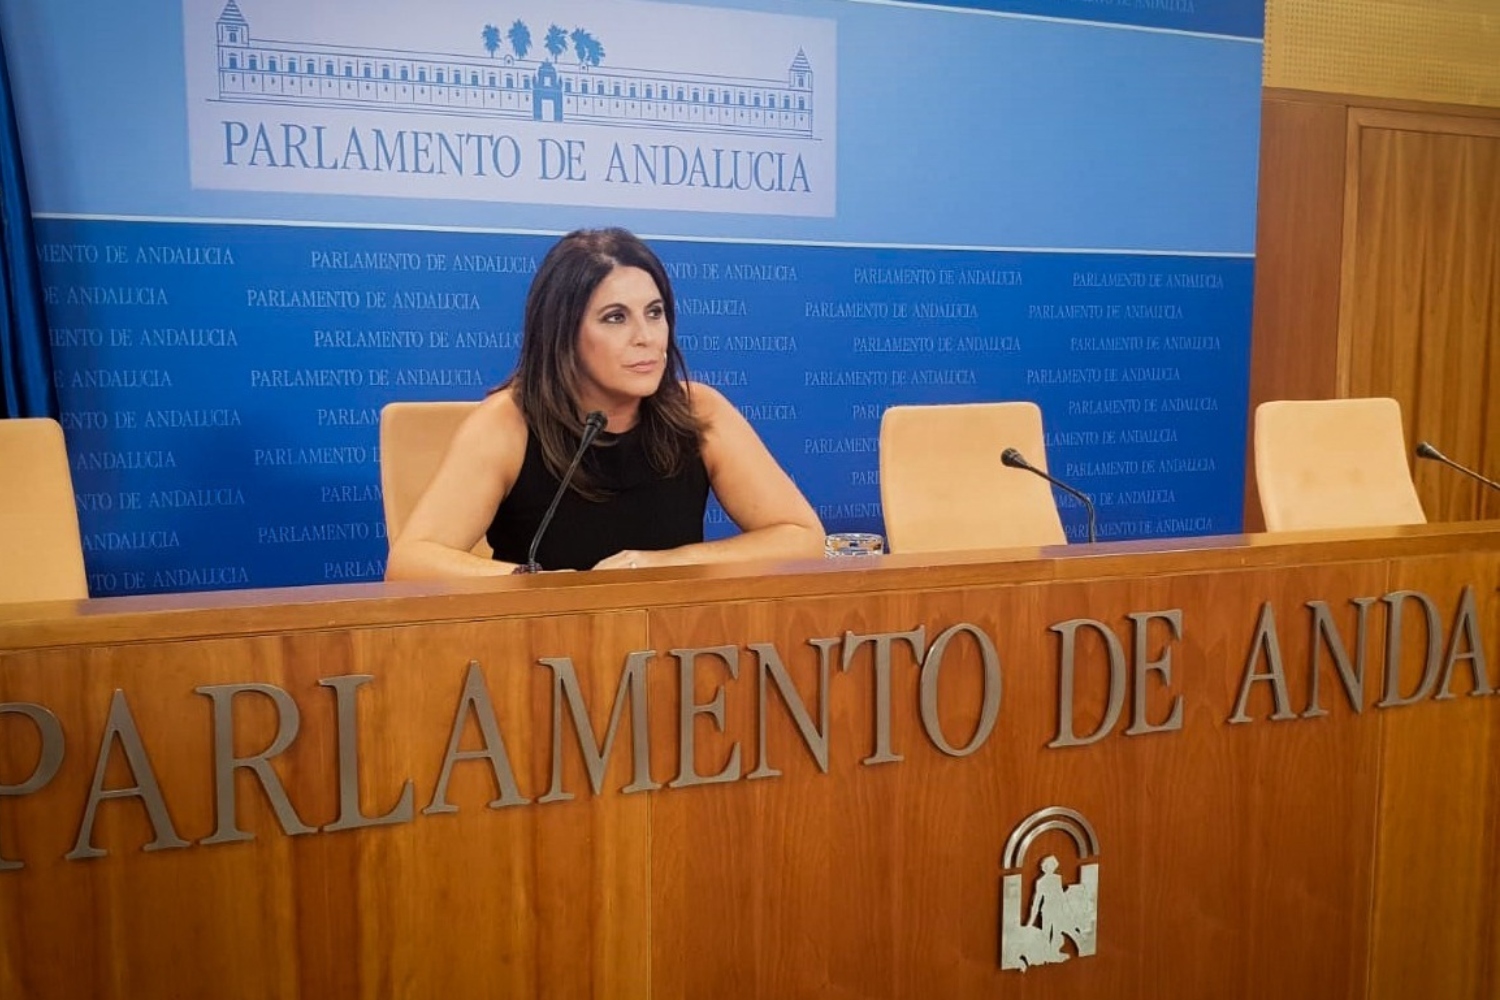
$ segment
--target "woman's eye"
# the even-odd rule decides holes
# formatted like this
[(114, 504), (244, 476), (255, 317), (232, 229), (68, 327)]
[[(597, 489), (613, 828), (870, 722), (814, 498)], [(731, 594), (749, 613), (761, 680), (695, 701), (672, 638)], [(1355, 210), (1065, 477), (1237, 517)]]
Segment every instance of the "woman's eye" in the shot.
[(653, 306), (647, 310), (647, 316), (652, 319), (660, 319), (664, 314), (664, 308), (659, 306)]

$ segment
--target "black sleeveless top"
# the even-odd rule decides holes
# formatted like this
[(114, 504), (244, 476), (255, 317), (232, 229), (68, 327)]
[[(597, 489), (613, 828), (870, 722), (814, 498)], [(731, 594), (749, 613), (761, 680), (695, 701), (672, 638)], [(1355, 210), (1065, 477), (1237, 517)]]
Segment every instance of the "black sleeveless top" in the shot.
[[(702, 541), (709, 482), (701, 454), (694, 453), (675, 477), (663, 477), (653, 470), (645, 453), (638, 426), (619, 435), (601, 432), (580, 464), (607, 495), (603, 501), (588, 500), (570, 488), (564, 495), (538, 549), (537, 561), (543, 569), (589, 569), (603, 559), (625, 549), (661, 550)], [(533, 536), (558, 487), (558, 479), (546, 468), (536, 434), (529, 434), (525, 454), (516, 482), (500, 505), (486, 534), (496, 560), (525, 564)]]

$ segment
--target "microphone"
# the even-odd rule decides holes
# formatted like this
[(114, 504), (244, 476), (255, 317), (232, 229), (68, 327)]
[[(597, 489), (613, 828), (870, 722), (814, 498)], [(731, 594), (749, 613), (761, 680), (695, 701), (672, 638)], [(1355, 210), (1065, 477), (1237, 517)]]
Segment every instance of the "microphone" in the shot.
[(1096, 540), (1096, 516), (1094, 504), (1088, 495), (1042, 470), (1030, 464), (1016, 448), (1010, 447), (1002, 451), (1001, 462), (1008, 467), (1026, 470), (1040, 477), (1081, 501), (1087, 511), (1087, 526), (1088, 542), (1092, 545)]
[(1420, 441), (1414, 450), (1417, 457), (1435, 460), (1451, 467), (1475, 479), (1493, 489), (1500, 490), (1500, 484), (1450, 459), (1426, 441)]
[(536, 555), (541, 541), (570, 482), (586, 451), (608, 420), (601, 411), (591, 411), (585, 418), (583, 430), (578, 448), (560, 481), (556, 492), (540, 521), (529, 546), (527, 562), (514, 568), (513, 574), (529, 574), (541, 572), (542, 567), (536, 562)]

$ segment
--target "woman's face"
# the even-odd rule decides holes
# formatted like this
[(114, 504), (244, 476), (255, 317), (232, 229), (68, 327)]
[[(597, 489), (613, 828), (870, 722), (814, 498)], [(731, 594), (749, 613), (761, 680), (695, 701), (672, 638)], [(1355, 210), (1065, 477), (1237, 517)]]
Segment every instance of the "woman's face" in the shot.
[(635, 267), (616, 267), (599, 283), (588, 303), (579, 332), (578, 351), (581, 373), (578, 404), (582, 412), (600, 409), (612, 418), (631, 416), (640, 400), (655, 393), (665, 373), (669, 330), (661, 294), (649, 272)]

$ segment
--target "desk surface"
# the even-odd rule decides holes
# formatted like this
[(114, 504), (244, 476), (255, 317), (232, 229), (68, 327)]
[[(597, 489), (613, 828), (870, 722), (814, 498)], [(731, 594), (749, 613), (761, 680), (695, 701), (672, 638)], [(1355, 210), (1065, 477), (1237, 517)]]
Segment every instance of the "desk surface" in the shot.
[(268, 628), (291, 630), (556, 613), (707, 603), (728, 600), (796, 598), (918, 589), (955, 589), (969, 586), (1130, 577), (1298, 564), (1313, 565), (1381, 557), (1410, 557), (1463, 550), (1484, 551), (1500, 546), (1500, 522), (1488, 521), (1336, 531), (1314, 531), (1187, 538), (788, 563), (742, 563), (643, 570), (508, 576), (435, 583), (355, 584), (221, 591), (0, 605), (0, 650), (115, 641), (136, 637), (175, 638), (254, 633)]

